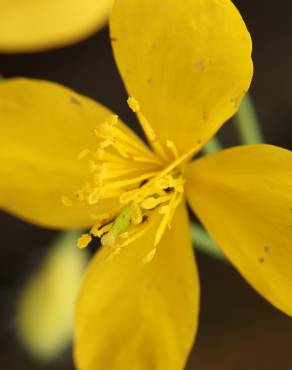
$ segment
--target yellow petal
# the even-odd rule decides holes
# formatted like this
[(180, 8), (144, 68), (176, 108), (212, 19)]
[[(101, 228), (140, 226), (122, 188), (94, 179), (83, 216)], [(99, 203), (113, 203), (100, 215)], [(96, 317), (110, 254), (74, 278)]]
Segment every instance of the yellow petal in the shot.
[(200, 218), (211, 235), (226, 255), (250, 284), (274, 305), (288, 314), (292, 316), (292, 271), (291, 267), (292, 259), (292, 152), (276, 147), (268, 145), (254, 145), (234, 148), (210, 155), (192, 163), (189, 168), (187, 179), (187, 194), (192, 208)]
[(106, 258), (109, 252), (109, 247), (104, 248), (96, 255), (87, 272), (77, 306), (75, 346), (75, 357), (78, 370), (94, 370), (103, 368), (109, 370), (119, 370), (123, 369), (140, 370), (152, 369), (167, 370), (177, 370), (183, 368), (193, 340), (197, 326), (198, 306), (198, 281), (189, 234), (189, 228), (185, 205), (182, 204), (177, 211), (171, 230), (167, 231), (157, 249), (156, 253), (153, 252), (153, 243), (156, 225), (140, 239), (129, 245), (111, 260)]
[(29, 280), (25, 285), (23, 290), (20, 296), (16, 314), (17, 318), (16, 323), (16, 330), (24, 346), (33, 356), (42, 361), (49, 361), (57, 357), (68, 347), (72, 339), (73, 325), (73, 312), (74, 304), (79, 288), (81, 280), (87, 261), (87, 253), (79, 251), (76, 247), (76, 239), (79, 234), (74, 232), (65, 234), (57, 240), (55, 244), (51, 246), (47, 257), (41, 267)]
[(101, 202), (98, 208), (93, 206), (65, 207), (61, 201), (61, 197), (69, 195), (80, 189), (87, 179), (89, 173), (87, 160), (79, 160), (78, 155), (82, 150), (87, 148), (93, 151), (97, 146), (97, 140), (94, 133), (94, 129), (99, 123), (103, 123), (112, 114), (109, 110), (87, 98), (83, 97), (68, 89), (52, 83), (42, 81), (21, 79), (15, 79), (0, 83), (0, 107), (1, 125), (0, 148), (0, 207), (18, 216), (34, 223), (48, 227), (64, 228), (68, 227), (77, 228), (93, 224), (89, 214), (100, 212), (104, 212), (108, 204)]
[(199, 141), (206, 142), (237, 109), (241, 99), (249, 87), (252, 75), (251, 44), (250, 36), (242, 19), (235, 7), (229, 0), (186, 0), (182, 3), (176, 0), (139, 0), (124, 0), (115, 2), (110, 21), (112, 43), (116, 60), (129, 94), (138, 100), (142, 112), (153, 126), (158, 137), (164, 144), (167, 139), (174, 141), (180, 151)]
[(5, 0), (0, 2), (1, 6), (0, 27), (0, 52), (14, 52), (35, 51), (47, 49), (53, 47), (66, 45), (82, 39), (86, 37), (105, 24), (114, 0), (28, 0), (24, 1), (14, 0)]

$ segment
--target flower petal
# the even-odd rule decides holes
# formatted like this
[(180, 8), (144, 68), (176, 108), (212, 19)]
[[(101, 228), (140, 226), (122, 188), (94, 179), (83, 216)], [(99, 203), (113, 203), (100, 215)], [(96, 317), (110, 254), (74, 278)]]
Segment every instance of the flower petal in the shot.
[(199, 141), (206, 142), (219, 128), (223, 123), (235, 113), (242, 97), (249, 87), (252, 75), (251, 46), (250, 36), (240, 15), (230, 0), (185, 0), (183, 4), (176, 0), (139, 0), (120, 0), (115, 2), (110, 22), (112, 44), (118, 66), (129, 93), (139, 101), (142, 112), (154, 128), (159, 140), (163, 142), (168, 139), (174, 141), (180, 150), (185, 150)]
[(105, 24), (114, 0), (60, 0), (56, 1), (48, 0), (32, 0), (20, 1), (10, 0), (1, 3), (0, 42), (0, 52), (14, 52), (35, 51), (42, 50), (57, 46), (61, 46), (75, 42), (86, 37)]
[(104, 248), (96, 255), (87, 272), (77, 306), (77, 325), (75, 343), (75, 357), (78, 369), (83, 370), (93, 370), (103, 368), (109, 370), (132, 369), (175, 370), (183, 368), (194, 337), (197, 325), (198, 305), (198, 281), (189, 234), (189, 227), (185, 205), (183, 203), (176, 212), (172, 228), (165, 233), (152, 261), (147, 264), (142, 262), (152, 249), (156, 225), (146, 234), (142, 238), (126, 247), (112, 261), (106, 258), (109, 252), (108, 248)]
[(0, 83), (0, 105), (1, 125), (0, 148), (0, 207), (24, 219), (43, 226), (60, 228), (67, 227), (84, 227), (93, 223), (89, 215), (98, 211), (103, 212), (109, 203), (101, 203), (98, 208), (81, 206), (65, 207), (61, 201), (61, 196), (67, 196), (72, 194), (84, 184), (88, 177), (89, 173), (87, 160), (78, 160), (78, 155), (83, 149), (87, 148), (92, 150), (97, 147), (97, 139), (93, 131), (97, 125), (104, 122), (112, 113), (102, 106), (68, 89), (53, 83), (42, 81), (22, 79), (13, 79)]
[(252, 286), (277, 307), (292, 316), (292, 271), (291, 267), (292, 257), (292, 152), (276, 147), (268, 145), (252, 145), (229, 149), (193, 162), (190, 166), (187, 177), (187, 195), (193, 210), (197, 213), (207, 229), (226, 255)]

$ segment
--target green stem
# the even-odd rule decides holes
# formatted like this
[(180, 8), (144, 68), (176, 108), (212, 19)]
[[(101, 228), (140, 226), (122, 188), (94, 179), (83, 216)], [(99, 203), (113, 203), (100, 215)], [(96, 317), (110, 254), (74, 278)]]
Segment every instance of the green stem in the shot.
[(222, 145), (219, 140), (219, 139), (214, 136), (214, 137), (209, 140), (202, 149), (202, 152), (205, 154), (210, 154), (219, 151), (223, 149)]
[(225, 257), (212, 240), (211, 240), (206, 231), (203, 230), (199, 225), (195, 223), (191, 223), (191, 233), (192, 241), (196, 249), (218, 259), (225, 260)]
[(242, 144), (255, 144), (262, 143), (264, 140), (260, 126), (251, 97), (247, 94), (242, 101), (239, 110), (234, 118), (236, 125), (237, 130)]

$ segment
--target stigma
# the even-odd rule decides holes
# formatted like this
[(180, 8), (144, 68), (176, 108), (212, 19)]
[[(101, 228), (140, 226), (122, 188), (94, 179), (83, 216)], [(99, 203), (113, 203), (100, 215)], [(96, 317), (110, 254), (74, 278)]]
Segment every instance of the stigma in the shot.
[(144, 263), (150, 262), (155, 256), (157, 247), (166, 229), (170, 227), (176, 209), (182, 200), (184, 191), (184, 171), (185, 163), (192, 155), (194, 150), (179, 154), (174, 142), (168, 140), (164, 143), (159, 142), (153, 129), (145, 117), (141, 114), (139, 103), (131, 96), (128, 100), (128, 105), (137, 115), (149, 145), (147, 145), (130, 130), (119, 122), (118, 116), (114, 115), (96, 128), (97, 146), (96, 151), (92, 152), (85, 148), (79, 155), (79, 159), (88, 158), (90, 175), (88, 180), (81, 189), (76, 192), (73, 200), (63, 196), (63, 205), (70, 206), (76, 202), (86, 205), (98, 205), (100, 201), (113, 200), (114, 207), (104, 214), (91, 215), (95, 222), (89, 232), (81, 236), (78, 241), (78, 247), (84, 248), (95, 238), (99, 238), (102, 245), (115, 249), (113, 255), (120, 253), (122, 249), (145, 234), (156, 223), (153, 248), (145, 258)]

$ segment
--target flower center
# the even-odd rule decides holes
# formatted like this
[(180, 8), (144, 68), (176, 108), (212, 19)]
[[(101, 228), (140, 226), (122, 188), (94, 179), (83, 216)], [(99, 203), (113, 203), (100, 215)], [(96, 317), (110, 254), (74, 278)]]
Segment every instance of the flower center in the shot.
[[(114, 255), (119, 253), (124, 247), (143, 235), (152, 227), (154, 222), (159, 221), (155, 234), (153, 248), (148, 256), (145, 256), (145, 263), (151, 261), (155, 254), (157, 246), (165, 231), (171, 224), (176, 209), (183, 197), (184, 187), (184, 180), (183, 175), (185, 162), (189, 159), (195, 151), (194, 148), (180, 156), (173, 141), (166, 141), (165, 146), (158, 142), (154, 131), (146, 119), (140, 112), (139, 103), (133, 98), (128, 98), (129, 107), (137, 114), (151, 148), (146, 145), (131, 131), (119, 123), (117, 116), (113, 116), (107, 121), (96, 128), (95, 132), (99, 142), (96, 152), (91, 152), (87, 149), (81, 152), (79, 157), (91, 156), (89, 163), (92, 174), (89, 181), (79, 190), (75, 194), (77, 202), (90, 205), (95, 205), (104, 200), (115, 200), (116, 206), (108, 212), (101, 214), (93, 215), (95, 222), (89, 233), (83, 235), (78, 241), (78, 246), (82, 248), (86, 247), (94, 237), (100, 238), (102, 244), (114, 248)], [(62, 202), (66, 205), (71, 205), (72, 201), (64, 197)]]

